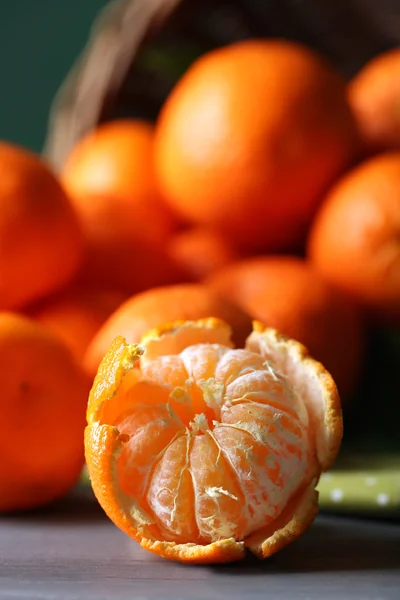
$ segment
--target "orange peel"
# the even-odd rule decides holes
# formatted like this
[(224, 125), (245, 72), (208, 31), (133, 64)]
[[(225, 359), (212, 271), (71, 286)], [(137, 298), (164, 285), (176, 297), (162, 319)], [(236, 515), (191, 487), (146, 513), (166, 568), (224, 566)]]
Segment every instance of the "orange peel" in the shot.
[(234, 349), (230, 340), (230, 327), (221, 320), (210, 318), (197, 321), (175, 322), (147, 333), (138, 344), (128, 345), (122, 337), (115, 339), (100, 366), (88, 402), (85, 447), (87, 465), (94, 493), (106, 513), (119, 528), (149, 551), (169, 559), (193, 563), (229, 562), (243, 558), (247, 548), (259, 558), (270, 556), (300, 536), (314, 520), (318, 510), (317, 482), (321, 473), (332, 465), (340, 446), (342, 435), (342, 418), (339, 396), (333, 379), (322, 365), (309, 356), (305, 346), (256, 321), (244, 349)]

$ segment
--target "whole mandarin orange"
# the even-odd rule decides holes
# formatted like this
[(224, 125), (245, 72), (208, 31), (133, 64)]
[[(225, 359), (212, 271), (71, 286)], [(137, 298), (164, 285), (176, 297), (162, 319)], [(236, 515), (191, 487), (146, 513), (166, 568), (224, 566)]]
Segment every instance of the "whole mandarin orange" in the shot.
[(0, 399), (1, 418), (0, 423), (0, 512), (6, 512), (36, 508), (61, 497), (73, 488), (78, 479), (84, 462), (83, 437), (87, 399), (90, 384), (83, 371), (65, 345), (45, 327), (24, 316), (3, 311), (0, 315), (0, 365), (2, 388)]
[(169, 204), (181, 217), (194, 223), (216, 227), (229, 234), (232, 240), (247, 249), (280, 250), (297, 248), (303, 240), (322, 195), (339, 174), (353, 162), (358, 146), (355, 123), (346, 100), (346, 85), (332, 67), (311, 50), (293, 42), (252, 40), (238, 43), (211, 51), (197, 60), (177, 84), (164, 104), (156, 128), (155, 151), (156, 166), (161, 186)]
[(390, 152), (370, 159), (361, 164), (338, 181), (328, 194), (311, 228), (309, 242), (309, 256), (315, 267), (325, 279), (344, 290), (365, 308), (369, 315), (382, 322), (396, 325), (400, 323), (400, 152)]
[(371, 153), (384, 150), (400, 149), (400, 49), (398, 48), (379, 55), (366, 64), (348, 85), (348, 96), (350, 105), (354, 113), (364, 147), (367, 152)]
[(102, 124), (82, 138), (76, 145), (67, 160), (62, 172), (62, 181), (81, 213), (90, 213), (89, 199), (94, 196), (116, 197), (125, 200), (126, 219), (134, 219), (136, 210), (146, 208), (151, 215), (151, 220), (144, 228), (158, 239), (167, 237), (174, 225), (172, 216), (163, 199), (154, 171), (154, 128), (149, 122), (132, 119), (121, 119)]
[(84, 285), (118, 288), (129, 294), (157, 285), (181, 282), (186, 277), (166, 254), (165, 245), (176, 225), (163, 199), (154, 172), (154, 132), (152, 124), (142, 121), (125, 119), (102, 124), (83, 138), (72, 151), (63, 170), (62, 180), (70, 195), (87, 240), (86, 261), (79, 275), (79, 281)]
[(18, 308), (59, 289), (72, 279), (80, 264), (83, 252), (83, 237), (76, 216), (67, 196), (55, 176), (41, 159), (30, 151), (5, 142), (0, 143), (0, 309)]

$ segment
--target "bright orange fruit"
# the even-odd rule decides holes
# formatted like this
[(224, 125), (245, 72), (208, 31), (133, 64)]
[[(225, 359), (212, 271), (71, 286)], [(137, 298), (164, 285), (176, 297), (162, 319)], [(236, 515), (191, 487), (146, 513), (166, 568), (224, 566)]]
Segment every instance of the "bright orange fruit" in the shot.
[(47, 166), (35, 155), (27, 150), (5, 142), (0, 143), (0, 309), (19, 308), (61, 288), (73, 277), (81, 261), (83, 248), (83, 237), (75, 214), (65, 193), (56, 178)]
[(311, 264), (300, 258), (289, 256), (261, 256), (234, 263), (214, 274), (207, 282), (218, 294), (235, 302), (253, 318), (259, 320), (304, 344), (316, 359), (322, 362), (331, 373), (337, 384), (342, 398), (346, 399), (354, 390), (359, 378), (362, 365), (364, 337), (363, 325), (360, 311), (354, 302), (326, 282)]
[(365, 149), (370, 152), (394, 149), (400, 149), (400, 48), (395, 48), (376, 57), (366, 64), (350, 83), (348, 89), (348, 96), (350, 105), (354, 113)]
[(165, 245), (175, 227), (175, 221), (165, 204), (154, 174), (153, 145), (154, 132), (151, 124), (135, 120), (118, 120), (101, 125), (81, 140), (73, 150), (63, 170), (62, 180), (70, 195), (86, 238), (87, 246), (86, 260), (78, 278), (82, 284), (121, 289), (129, 295), (157, 285), (164, 285), (183, 281), (185, 276), (166, 253)]
[(102, 359), (114, 338), (122, 334), (129, 343), (138, 343), (145, 332), (165, 323), (181, 319), (190, 320), (195, 320), (212, 316), (225, 320), (232, 326), (235, 345), (242, 346), (251, 329), (251, 319), (244, 311), (229, 301), (221, 298), (205, 285), (192, 283), (168, 286), (151, 289), (136, 295), (124, 302), (110, 317), (96, 335), (89, 346), (85, 358), (85, 365), (89, 374), (94, 376)]
[(326, 279), (353, 296), (367, 311), (372, 316), (382, 322), (395, 325), (400, 324), (400, 152), (393, 152), (376, 156), (361, 164), (338, 181), (326, 198), (311, 230), (309, 242), (309, 255), (315, 267)]
[(97, 332), (106, 320), (119, 306), (126, 299), (126, 295), (117, 290), (91, 287), (83, 287), (75, 286), (49, 299), (30, 310), (30, 316), (54, 332), (71, 351), (79, 362), (82, 362), (84, 355), (89, 344)]
[(277, 250), (292, 249), (302, 242), (322, 194), (341, 172), (353, 161), (358, 144), (354, 120), (347, 104), (345, 83), (336, 72), (317, 55), (299, 44), (273, 40), (250, 40), (217, 49), (202, 56), (188, 70), (166, 100), (156, 127), (155, 157), (160, 183), (169, 205), (183, 218), (197, 224), (214, 226), (231, 235), (231, 239), (249, 249)]
[(239, 258), (239, 253), (233, 246), (228, 239), (219, 232), (205, 227), (195, 227), (179, 231), (172, 236), (167, 245), (168, 254), (178, 267), (187, 273), (188, 279), (195, 281), (200, 281), (212, 273)]
[(164, 237), (173, 225), (171, 215), (165, 204), (155, 176), (153, 155), (154, 129), (151, 123), (132, 119), (121, 119), (102, 124), (82, 138), (71, 152), (64, 167), (62, 175), (63, 183), (78, 207), (84, 212), (92, 209), (87, 204), (92, 196), (105, 196), (119, 199), (121, 203), (125, 199), (126, 218), (134, 218), (136, 210), (146, 209), (152, 216), (151, 222), (147, 223), (146, 227), (157, 232), (157, 237)]
[(121, 336), (113, 342), (99, 369), (89, 399), (85, 437), (86, 460), (94, 492), (105, 511), (117, 526), (148, 550), (169, 559), (198, 563), (226, 562), (241, 559), (247, 547), (260, 558), (267, 557), (297, 538), (312, 523), (317, 511), (317, 494), (315, 487), (321, 472), (332, 464), (341, 442), (342, 420), (339, 399), (334, 382), (323, 366), (309, 357), (305, 347), (258, 323), (243, 349), (232, 349), (229, 326), (213, 318), (200, 321), (175, 323), (147, 333), (138, 345), (129, 346)]
[(107, 196), (92, 196), (72, 199), (82, 226), (86, 240), (86, 256), (77, 278), (80, 285), (99, 287), (111, 287), (122, 290), (128, 295), (159, 285), (166, 285), (183, 281), (186, 276), (168, 255), (166, 248), (168, 230), (161, 226), (151, 206), (139, 206), (134, 211), (125, 199)]
[(2, 387), (0, 398), (0, 513), (35, 508), (48, 503), (66, 494), (74, 485), (78, 479), (84, 462), (83, 435), (85, 424), (85, 411), (90, 383), (66, 346), (46, 328), (30, 319), (17, 314), (2, 312), (0, 316), (0, 368)]

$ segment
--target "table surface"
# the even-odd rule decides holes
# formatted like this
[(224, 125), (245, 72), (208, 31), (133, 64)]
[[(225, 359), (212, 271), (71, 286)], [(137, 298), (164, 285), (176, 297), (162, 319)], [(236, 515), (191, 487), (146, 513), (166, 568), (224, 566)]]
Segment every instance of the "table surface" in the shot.
[(240, 563), (215, 566), (187, 566), (165, 560), (146, 552), (123, 534), (106, 518), (89, 493), (79, 492), (50, 510), (14, 517), (0, 518), (0, 599), (75, 600), (151, 600), (187, 600), (204, 599), (257, 600), (261, 599), (286, 600), (398, 600), (400, 596), (400, 522), (378, 522), (320, 515), (311, 528), (300, 540), (266, 561), (260, 561), (250, 556)]

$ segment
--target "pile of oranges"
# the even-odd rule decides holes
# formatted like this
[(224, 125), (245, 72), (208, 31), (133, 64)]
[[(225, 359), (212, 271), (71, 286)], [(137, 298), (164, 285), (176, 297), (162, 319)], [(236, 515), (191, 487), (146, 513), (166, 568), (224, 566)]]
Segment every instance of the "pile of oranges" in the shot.
[(53, 173), (43, 160), (26, 150), (5, 142), (0, 143), (0, 370), (5, 391), (1, 396), (0, 445), (0, 512), (39, 506), (65, 494), (75, 483), (84, 462), (83, 435), (88, 393), (102, 359), (116, 336), (124, 336), (129, 344), (138, 343), (145, 332), (169, 322), (216, 318), (231, 325), (235, 347), (242, 347), (255, 319), (301, 342), (328, 369), (337, 384), (344, 406), (355, 390), (362, 371), (367, 324), (399, 325), (400, 319), (400, 93), (396, 83), (400, 72), (400, 50), (391, 52), (372, 61), (347, 85), (331, 65), (311, 50), (292, 42), (250, 40), (209, 52), (194, 63), (169, 95), (155, 124), (127, 119), (101, 124), (77, 143), (60, 174)]

